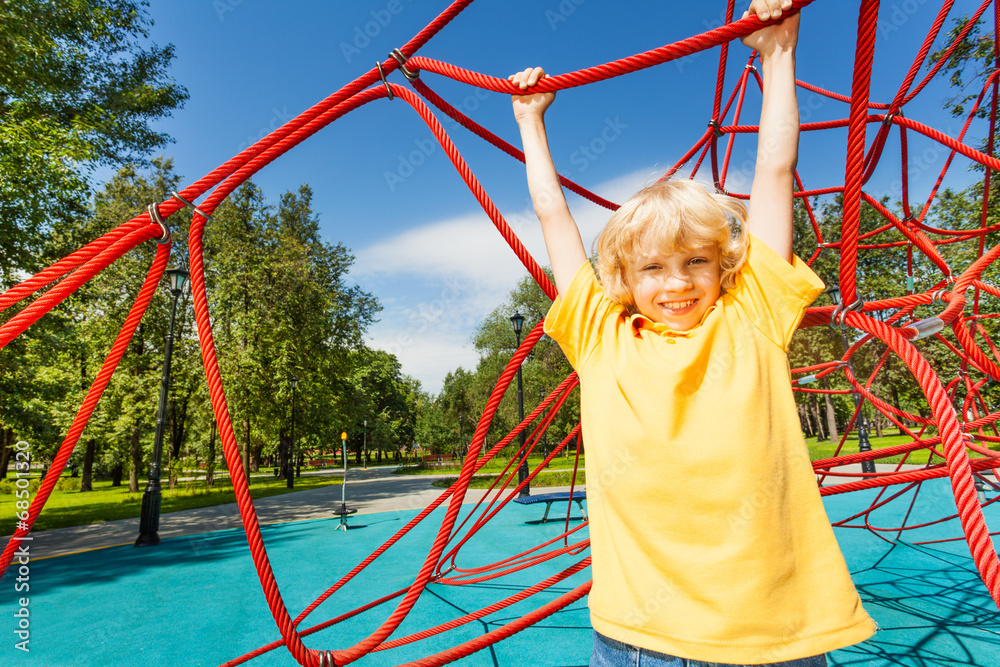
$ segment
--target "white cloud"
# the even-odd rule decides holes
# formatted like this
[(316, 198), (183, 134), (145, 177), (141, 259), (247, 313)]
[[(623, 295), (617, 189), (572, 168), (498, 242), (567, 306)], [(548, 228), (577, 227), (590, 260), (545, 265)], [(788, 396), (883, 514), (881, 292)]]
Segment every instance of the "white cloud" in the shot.
[[(379, 297), (384, 307), (379, 322), (370, 329), (370, 345), (397, 355), (406, 373), (420, 380), (425, 390), (438, 393), (445, 375), (459, 366), (474, 370), (478, 358), (469, 340), (476, 325), (507, 298), (508, 293), (527, 272), (485, 213), (479, 212), (422, 225), (387, 238), (357, 251), (352, 276)], [(522, 243), (540, 264), (548, 263), (538, 222), (530, 209), (505, 213), (506, 219)], [(651, 168), (631, 172), (594, 188), (605, 199), (620, 203), (643, 186), (654, 181), (659, 174)], [(606, 222), (611, 212), (569, 193), (570, 204), (587, 248)]]

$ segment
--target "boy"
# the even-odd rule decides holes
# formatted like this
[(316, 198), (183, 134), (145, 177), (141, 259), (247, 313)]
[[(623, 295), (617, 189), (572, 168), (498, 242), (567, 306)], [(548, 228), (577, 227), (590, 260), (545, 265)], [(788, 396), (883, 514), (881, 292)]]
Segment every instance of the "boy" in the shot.
[[(545, 331), (559, 343), (580, 377), (583, 432), (588, 447), (590, 531), (594, 581), (589, 603), (595, 633), (591, 665), (783, 664), (810, 667), (825, 665), (825, 652), (867, 639), (875, 626), (863, 609), (823, 508), (799, 425), (788, 374), (787, 347), (804, 311), (824, 286), (792, 251), (792, 197), (798, 138), (794, 60), (799, 18), (796, 14), (760, 29), (742, 41), (759, 52), (764, 84), (757, 161), (748, 214), (740, 201), (709, 193), (689, 181), (662, 182), (640, 192), (615, 213), (597, 240), (601, 283), (596, 281), (576, 225), (564, 200), (547, 145), (543, 115), (555, 94), (514, 95), (513, 104), (524, 147), (529, 188), (560, 294), (546, 318)], [(792, 0), (754, 0), (749, 9), (763, 21), (780, 18)], [(545, 74), (539, 67), (509, 77), (525, 92)]]

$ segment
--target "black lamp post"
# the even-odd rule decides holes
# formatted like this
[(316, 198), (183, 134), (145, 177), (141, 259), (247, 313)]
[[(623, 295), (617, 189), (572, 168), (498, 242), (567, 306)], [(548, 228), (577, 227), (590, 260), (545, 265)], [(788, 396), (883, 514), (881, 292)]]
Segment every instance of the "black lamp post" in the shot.
[(154, 440), (154, 446), (147, 486), (143, 495), (140, 522), (140, 532), (135, 542), (135, 546), (153, 546), (159, 544), (158, 527), (162, 497), (160, 484), (162, 451), (165, 426), (165, 416), (170, 380), (170, 372), (173, 342), (173, 335), (178, 300), (189, 277), (188, 271), (181, 269), (171, 269), (166, 272), (172, 297), (170, 323), (166, 340), (164, 360), (158, 406)]
[[(852, 389), (852, 395), (856, 411), (858, 411), (858, 422), (859, 452), (867, 452), (871, 450), (864, 407), (858, 410), (861, 399), (860, 395)], [(841, 293), (838, 286), (833, 286), (827, 291), (836, 306), (841, 304)], [(873, 460), (862, 461), (862, 472), (867, 473), (876, 473), (876, 468)], [(844, 352), (846, 356), (849, 345), (845, 329), (841, 329), (841, 334)], [(847, 364), (852, 376), (856, 377), (850, 357), (848, 357)]]
[[(524, 421), (523, 398), (523, 390), (521, 364), (519, 364), (517, 372), (518, 398), (518, 415), (519, 423)], [(520, 345), (520, 337), (525, 317), (516, 311), (515, 314), (509, 318), (513, 325), (517, 342), (518, 349)], [(524, 482), (527, 478), (529, 474), (527, 462), (527, 458), (525, 457), (518, 469), (518, 478), (519, 484)], [(523, 428), (519, 434), (519, 439), (522, 452), (524, 450), (526, 438), (525, 432)], [(530, 485), (526, 484), (520, 493), (518, 497), (530, 496)]]

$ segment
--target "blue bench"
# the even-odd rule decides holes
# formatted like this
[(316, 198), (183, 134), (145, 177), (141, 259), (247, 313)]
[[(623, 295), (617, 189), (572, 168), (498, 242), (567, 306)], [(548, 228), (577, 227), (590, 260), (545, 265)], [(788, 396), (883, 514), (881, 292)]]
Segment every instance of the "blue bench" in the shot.
[(542, 502), (546, 503), (546, 508), (543, 517), (540, 521), (529, 521), (525, 523), (539, 524), (547, 522), (547, 518), (553, 502), (576, 502), (580, 508), (584, 520), (588, 520), (587, 514), (582, 502), (586, 497), (586, 491), (575, 491), (571, 494), (570, 492), (561, 492), (527, 496), (517, 498), (513, 501), (521, 504), (528, 505)]

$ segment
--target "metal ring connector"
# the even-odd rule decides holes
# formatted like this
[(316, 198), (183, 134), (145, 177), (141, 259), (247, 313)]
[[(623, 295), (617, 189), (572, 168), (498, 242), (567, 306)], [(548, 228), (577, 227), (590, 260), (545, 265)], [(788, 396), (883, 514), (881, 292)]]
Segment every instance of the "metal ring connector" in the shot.
[(388, 99), (391, 101), (394, 99), (394, 95), (391, 89), (386, 80), (384, 71), (381, 62), (377, 61), (376, 64), (379, 74), (381, 80), (387, 92)]
[(171, 242), (171, 234), (165, 223), (161, 217), (156, 203), (150, 203), (147, 209), (151, 221), (159, 225), (163, 231), (161, 237), (156, 239), (157, 244), (166, 244)]
[(721, 130), (721, 126), (718, 120), (713, 118), (708, 122), (708, 126), (712, 128), (714, 133), (717, 138), (723, 136), (723, 132)]
[(212, 217), (200, 209), (194, 204), (176, 192), (171, 192), (172, 197), (179, 201), (187, 208), (199, 214), (208, 221), (212, 221)]
[(885, 115), (882, 121), (885, 126), (891, 126), (895, 117), (901, 115), (901, 112), (897, 112), (895, 113), (890, 113)]
[(934, 291), (931, 295), (931, 304), (944, 304), (948, 302), (943, 297), (948, 293), (948, 289), (941, 289)]
[(865, 303), (860, 299), (849, 305), (845, 306), (841, 303), (836, 306), (831, 314), (831, 319), (830, 324), (832, 327), (839, 328), (843, 330), (847, 328), (846, 321), (847, 313), (860, 311), (864, 307)]
[(408, 59), (402, 52), (400, 49), (396, 48), (388, 55), (398, 62), (399, 67), (406, 79), (412, 82), (419, 79), (419, 70), (412, 70), (405, 65)]

